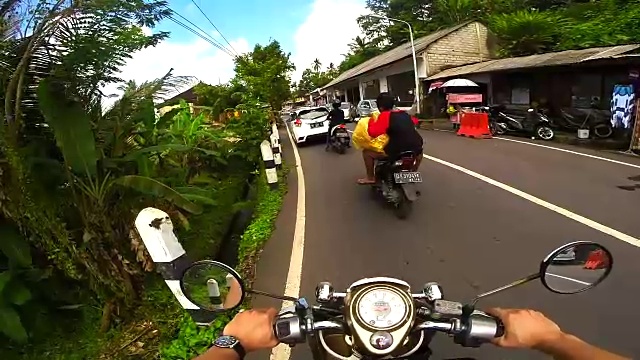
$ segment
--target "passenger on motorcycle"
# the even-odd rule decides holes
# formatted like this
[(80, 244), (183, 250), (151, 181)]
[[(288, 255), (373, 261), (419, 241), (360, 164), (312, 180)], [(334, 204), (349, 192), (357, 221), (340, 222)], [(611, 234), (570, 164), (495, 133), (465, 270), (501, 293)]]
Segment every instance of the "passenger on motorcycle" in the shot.
[[(504, 336), (494, 339), (493, 344), (500, 347), (507, 348), (534, 349), (552, 357), (557, 360), (582, 360), (586, 359), (597, 360), (625, 360), (629, 359), (603, 350), (589, 344), (570, 334), (564, 333), (559, 326), (539, 312), (531, 310), (507, 309), (496, 309), (486, 311), (500, 318), (504, 324), (505, 330)], [(223, 329), (223, 334), (240, 343), (241, 347), (227, 348), (218, 346), (216, 342), (212, 348), (194, 360), (241, 360), (244, 354), (263, 349), (270, 349), (278, 345), (278, 341), (275, 337), (273, 327), (274, 321), (278, 311), (272, 308), (249, 310), (240, 313)]]
[(410, 151), (416, 153), (417, 157), (414, 172), (419, 166), (422, 158), (423, 140), (421, 136), (416, 130), (417, 118), (412, 118), (406, 111), (394, 110), (395, 99), (388, 93), (384, 92), (379, 94), (376, 100), (380, 113), (377, 120), (369, 123), (368, 134), (373, 138), (377, 137), (384, 134), (388, 134), (389, 140), (384, 149), (385, 154), (378, 153), (370, 150), (363, 150), (363, 157), (366, 170), (366, 177), (358, 180), (358, 184), (376, 184), (374, 169), (376, 159), (393, 158), (403, 152)]
[(326, 119), (329, 120), (329, 130), (327, 134), (326, 150), (329, 150), (330, 146), (330, 141), (332, 134), (332, 129), (336, 126), (343, 124), (345, 124), (345, 119), (344, 112), (340, 109), (341, 103), (340, 99), (334, 99), (332, 103), (332, 109)]

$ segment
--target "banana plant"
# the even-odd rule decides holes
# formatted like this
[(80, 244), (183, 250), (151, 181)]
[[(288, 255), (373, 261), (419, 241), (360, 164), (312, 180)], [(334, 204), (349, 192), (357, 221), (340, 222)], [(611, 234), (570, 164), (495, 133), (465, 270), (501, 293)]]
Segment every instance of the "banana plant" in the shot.
[(47, 123), (52, 129), (58, 146), (63, 156), (66, 169), (70, 174), (69, 184), (80, 189), (82, 194), (87, 195), (91, 203), (97, 205), (101, 208), (106, 205), (108, 196), (113, 189), (113, 185), (117, 185), (162, 198), (191, 213), (201, 213), (202, 208), (166, 185), (152, 178), (135, 174), (124, 174), (116, 178), (109, 172), (105, 172), (100, 166), (105, 160), (105, 151), (109, 150), (116, 154), (123, 154), (122, 143), (114, 140), (118, 138), (122, 139), (124, 135), (117, 132), (124, 132), (133, 122), (135, 117), (127, 118), (122, 122), (114, 124), (112, 128), (117, 129), (114, 138), (105, 138), (101, 145), (96, 142), (89, 114), (84, 109), (82, 103), (66, 97), (64, 85), (56, 82), (54, 78), (49, 78), (40, 82), (38, 89), (39, 105)]

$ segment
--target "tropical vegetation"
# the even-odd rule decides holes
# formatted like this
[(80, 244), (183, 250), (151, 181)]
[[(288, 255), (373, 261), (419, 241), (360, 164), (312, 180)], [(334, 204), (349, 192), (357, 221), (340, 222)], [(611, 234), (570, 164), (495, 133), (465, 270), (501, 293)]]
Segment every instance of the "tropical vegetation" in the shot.
[[(179, 330), (183, 313), (155, 270), (132, 223), (140, 210), (151, 205), (170, 214), (188, 255), (193, 258), (215, 257), (235, 210), (246, 205), (245, 196), (261, 164), (258, 144), (267, 137), (270, 117), (262, 105), (267, 104), (276, 110), (289, 95), (289, 73), (294, 67), (275, 40), (265, 46), (257, 45), (253, 52), (235, 58), (236, 77), (226, 86), (198, 85), (196, 111), (183, 101), (160, 115), (156, 105), (192, 80), (169, 72), (156, 79), (140, 84), (130, 81), (121, 86), (122, 95), (110, 105), (105, 104), (104, 86), (124, 81), (118, 77), (119, 69), (135, 51), (157, 44), (170, 34), (161, 32), (146, 36), (142, 30), (173, 14), (166, 1), (135, 0), (37, 1), (8, 0), (0, 2), (0, 93), (2, 98), (0, 132), (0, 344), (0, 358), (47, 358), (56, 359), (117, 358), (134, 354), (141, 358), (157, 358), (163, 343), (169, 343)], [(230, 108), (238, 110), (221, 122), (219, 115)]]
[[(505, 57), (528, 55), (545, 52), (624, 44), (636, 42), (640, 39), (640, 24), (636, 20), (640, 15), (640, 0), (436, 0), (366, 0), (367, 8), (372, 14), (402, 20), (411, 24), (416, 38), (470, 20), (479, 20), (486, 24), (499, 40), (498, 55)], [(387, 21), (363, 15), (358, 21), (364, 35), (355, 38), (342, 63), (338, 65), (340, 72), (347, 70), (392, 48), (408, 41), (409, 37), (407, 26), (401, 22)]]

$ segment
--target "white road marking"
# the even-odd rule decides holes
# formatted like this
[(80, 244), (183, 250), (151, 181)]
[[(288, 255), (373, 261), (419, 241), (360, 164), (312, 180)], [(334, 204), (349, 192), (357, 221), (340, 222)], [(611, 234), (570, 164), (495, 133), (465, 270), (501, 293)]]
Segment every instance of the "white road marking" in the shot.
[(607, 158), (579, 152), (560, 148), (539, 144), (518, 140), (508, 138), (500, 137), (493, 137), (496, 139), (518, 143), (533, 146), (559, 151), (590, 158), (609, 162), (621, 165), (640, 169), (640, 165), (633, 164)]
[(592, 283), (585, 282), (568, 277), (563, 276), (551, 273), (546, 273), (546, 275), (548, 275), (560, 278), (578, 283), (584, 285), (590, 286)]
[[(284, 293), (284, 295), (298, 298), (300, 290), (304, 250), (306, 217), (305, 192), (305, 182), (301, 159), (296, 145), (295, 144), (291, 133), (287, 127), (288, 136), (293, 149), (296, 164), (297, 184), (297, 200), (296, 217), (294, 231), (294, 236), (288, 273)], [(270, 359), (275, 360), (288, 360), (291, 355), (291, 349), (288, 345), (280, 344), (272, 350)], [(292, 306), (292, 302), (286, 301), (282, 303), (282, 308)]]
[(516, 195), (538, 205), (546, 208), (575, 221), (630, 244), (640, 248), (640, 239), (634, 237), (624, 233), (572, 212), (559, 206), (553, 204), (505, 184), (455, 164), (424, 154), (424, 158), (457, 170), (471, 176)]

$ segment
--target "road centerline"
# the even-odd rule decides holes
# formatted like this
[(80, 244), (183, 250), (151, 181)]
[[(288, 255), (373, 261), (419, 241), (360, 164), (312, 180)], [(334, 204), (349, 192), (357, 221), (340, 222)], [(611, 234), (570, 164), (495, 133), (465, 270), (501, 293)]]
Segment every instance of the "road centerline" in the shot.
[(635, 168), (640, 169), (640, 165), (633, 164), (621, 161), (599, 156), (593, 155), (571, 150), (550, 146), (513, 139), (501, 137), (494, 137), (495, 139), (517, 143), (558, 151), (594, 159), (608, 162), (616, 164)]
[(584, 285), (593, 285), (590, 283), (584, 282), (579, 280), (568, 277), (547, 272), (546, 275), (552, 276), (554, 277), (561, 278), (565, 280), (571, 281)]

